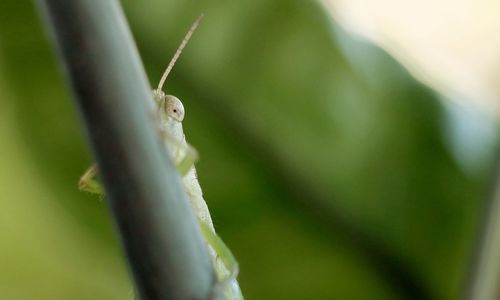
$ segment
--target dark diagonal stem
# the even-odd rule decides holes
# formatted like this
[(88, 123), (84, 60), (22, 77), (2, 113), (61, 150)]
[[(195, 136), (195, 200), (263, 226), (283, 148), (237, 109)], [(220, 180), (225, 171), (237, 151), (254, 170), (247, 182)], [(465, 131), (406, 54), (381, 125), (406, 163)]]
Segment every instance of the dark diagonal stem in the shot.
[(98, 163), (105, 186), (108, 204), (123, 245), (138, 293), (143, 300), (175, 299), (208, 299), (215, 280), (209, 256), (175, 167), (166, 154), (154, 127), (153, 110), (150, 87), (147, 82), (144, 70), (119, 3), (115, 0), (38, 0), (45, 23), (58, 48), (58, 53), (75, 96), (76, 103), (81, 114), (94, 155)]

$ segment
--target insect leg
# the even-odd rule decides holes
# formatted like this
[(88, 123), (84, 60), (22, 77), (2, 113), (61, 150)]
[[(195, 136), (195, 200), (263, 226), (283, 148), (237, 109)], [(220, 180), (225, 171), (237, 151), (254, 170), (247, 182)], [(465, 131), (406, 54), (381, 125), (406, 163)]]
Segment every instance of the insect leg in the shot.
[(199, 222), (202, 233), (207, 243), (214, 251), (216, 253), (215, 262), (214, 262), (216, 271), (219, 278), (218, 282), (214, 288), (214, 299), (217, 299), (219, 295), (223, 294), (229, 297), (225, 298), (238, 300), (243, 299), (240, 289), (236, 280), (239, 270), (239, 266), (237, 261), (232, 253), (219, 236), (204, 222)]
[(171, 156), (175, 163), (178, 171), (181, 175), (183, 177), (189, 172), (194, 165), (194, 163), (198, 160), (199, 156), (197, 150), (192, 146), (184, 141), (184, 143), (176, 139), (170, 134), (164, 130), (160, 131), (160, 135), (163, 140), (167, 142), (167, 149), (168, 147), (171, 154)]
[(97, 179), (97, 177), (98, 169), (96, 164), (94, 164), (89, 167), (81, 177), (78, 184), (79, 189), (86, 192), (102, 195), (104, 194), (103, 191), (102, 185), (100, 183)]
[(183, 146), (185, 147), (184, 156), (180, 159), (176, 165), (177, 169), (182, 176), (185, 176), (190, 170), (194, 165), (194, 164), (198, 159), (199, 158), (198, 153), (195, 148), (188, 144), (187, 144)]

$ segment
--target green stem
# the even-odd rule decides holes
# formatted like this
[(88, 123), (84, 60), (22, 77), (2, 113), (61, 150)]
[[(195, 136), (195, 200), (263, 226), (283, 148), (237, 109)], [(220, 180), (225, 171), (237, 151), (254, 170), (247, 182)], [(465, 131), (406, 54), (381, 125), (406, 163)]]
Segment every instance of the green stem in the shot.
[(467, 283), (465, 287), (465, 293), (463, 298), (469, 300), (491, 300), (498, 299), (500, 290), (500, 169), (497, 163), (497, 168), (490, 197), (485, 204), (483, 212), (480, 216), (481, 223), (478, 229), (476, 251), (473, 258)]

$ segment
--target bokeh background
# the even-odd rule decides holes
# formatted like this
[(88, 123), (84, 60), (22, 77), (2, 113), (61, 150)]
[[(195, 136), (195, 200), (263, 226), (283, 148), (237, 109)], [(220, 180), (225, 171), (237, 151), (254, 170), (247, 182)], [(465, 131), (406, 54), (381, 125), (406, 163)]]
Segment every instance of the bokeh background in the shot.
[[(423, 68), (426, 56), (410, 43), (392, 43), (389, 48), (376, 34), (398, 29), (400, 36), (409, 37), (397, 22), (363, 22), (362, 14), (354, 14), (364, 1), (343, 2), (245, 0), (237, 1), (126, 0), (122, 3), (152, 85), (156, 83), (192, 21), (203, 11), (205, 18), (167, 82), (166, 90), (183, 100), (187, 113), (183, 124), (188, 139), (202, 154), (197, 169), (217, 230), (236, 255), (241, 267), (240, 284), (247, 299), (456, 299), (462, 290), (493, 168), (497, 129), (494, 106), (495, 94), (483, 94), (464, 87), (441, 68)], [(92, 161), (79, 122), (79, 117), (33, 3), (28, 1), (0, 0), (0, 299), (83, 299), (134, 299), (131, 286), (105, 203), (76, 189), (78, 178)], [(402, 20), (417, 10), (394, 9), (394, 1), (372, 1), (371, 9), (389, 12)], [(424, 84), (418, 82), (404, 67), (372, 42), (378, 43), (407, 66)], [(470, 53), (488, 38), (486, 34), (468, 42)], [(414, 28), (427, 24), (425, 19), (417, 19)], [(454, 37), (451, 25), (442, 35)], [(388, 35), (393, 42), (399, 35)]]

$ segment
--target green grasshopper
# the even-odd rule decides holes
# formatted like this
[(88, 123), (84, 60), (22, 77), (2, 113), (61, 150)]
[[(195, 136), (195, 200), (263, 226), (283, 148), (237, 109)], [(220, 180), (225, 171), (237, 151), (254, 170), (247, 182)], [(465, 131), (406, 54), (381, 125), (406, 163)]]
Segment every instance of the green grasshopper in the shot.
[[(194, 164), (198, 157), (196, 150), (187, 143), (183, 131), (182, 122), (184, 118), (184, 108), (182, 103), (177, 97), (164, 94), (162, 88), (172, 68), (204, 15), (201, 15), (193, 24), (181, 43), (160, 80), (157, 89), (153, 90), (153, 98), (157, 108), (158, 124), (159, 133), (165, 142), (165, 146), (176, 165), (178, 171), (182, 177), (185, 190), (190, 200), (192, 208), (198, 220), (201, 232), (206, 240), (218, 281), (213, 290), (212, 299), (218, 299), (222, 297), (229, 300), (239, 300), (243, 298), (239, 285), (236, 279), (238, 271), (238, 264), (232, 253), (216, 233), (208, 207), (203, 197), (202, 191), (197, 176)], [(84, 173), (79, 182), (80, 190), (104, 196), (104, 191), (100, 183), (97, 179), (98, 171), (97, 166), (94, 164)]]

